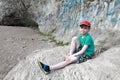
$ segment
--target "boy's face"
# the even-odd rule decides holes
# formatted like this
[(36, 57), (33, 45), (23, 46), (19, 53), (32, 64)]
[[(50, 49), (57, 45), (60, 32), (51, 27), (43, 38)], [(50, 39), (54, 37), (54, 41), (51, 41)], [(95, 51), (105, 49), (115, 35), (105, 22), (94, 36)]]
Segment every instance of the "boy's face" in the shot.
[(87, 34), (90, 30), (90, 27), (89, 27), (85, 25), (80, 25), (79, 28), (80, 32), (83, 36)]

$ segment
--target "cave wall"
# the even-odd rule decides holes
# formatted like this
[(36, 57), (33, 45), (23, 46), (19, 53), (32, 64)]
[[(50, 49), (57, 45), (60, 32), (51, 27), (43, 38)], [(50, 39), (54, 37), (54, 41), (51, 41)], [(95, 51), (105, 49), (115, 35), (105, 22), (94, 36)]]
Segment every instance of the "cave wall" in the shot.
[[(5, 0), (0, 0), (0, 16), (1, 14), (0, 19), (0, 25), (6, 25), (10, 26), (8, 25), (15, 26), (40, 26), (40, 27), (42, 31), (47, 31), (47, 29), (49, 33), (50, 30), (48, 28), (52, 28), (54, 24), (55, 22), (56, 24), (55, 20), (57, 15), (56, 13), (58, 12), (57, 9), (58, 11), (57, 3), (58, 5), (60, 1), (58, 0), (7, 0), (3, 1)], [(46, 27), (47, 25), (47, 28), (44, 28)]]

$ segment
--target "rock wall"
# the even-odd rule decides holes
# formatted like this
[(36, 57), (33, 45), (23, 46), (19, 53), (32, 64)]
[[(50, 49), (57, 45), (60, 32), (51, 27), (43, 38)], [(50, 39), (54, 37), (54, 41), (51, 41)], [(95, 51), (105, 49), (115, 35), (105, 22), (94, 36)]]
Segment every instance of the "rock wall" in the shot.
[[(80, 21), (85, 20), (89, 20), (92, 24), (92, 28), (100, 28), (106, 30), (119, 30), (120, 32), (120, 26), (119, 28), (120, 22), (120, 0), (0, 0), (0, 24), (3, 25), (13, 25), (32, 26), (38, 26), (40, 31), (47, 33), (53, 33), (54, 37), (55, 35), (57, 39), (64, 40), (70, 40), (72, 36), (73, 36), (78, 34), (77, 26), (78, 27)], [(71, 36), (68, 36), (69, 35)]]
[(48, 32), (55, 28), (54, 27), (53, 25), (55, 25), (56, 21), (55, 22), (59, 8), (58, 9), (59, 5), (59, 4), (61, 0), (0, 0), (0, 16), (1, 14), (0, 19), (0, 25), (8, 25), (23, 26), (34, 26), (32, 27), (37, 26), (37, 27), (39, 26), (41, 31), (46, 32)]
[(45, 63), (50, 65), (55, 64), (59, 62), (63, 61), (63, 57), (61, 57), (65, 54), (67, 54), (69, 49), (67, 45), (66, 47), (59, 47), (51, 49), (45, 50), (39, 50), (33, 54), (29, 56), (24, 60), (22, 61), (11, 70), (3, 80), (120, 80), (120, 68), (119, 70), (120, 65), (119, 62), (120, 62), (119, 58), (120, 56), (119, 51), (120, 53), (120, 46), (116, 46), (108, 50), (101, 54), (97, 57), (93, 59), (92, 59), (80, 64), (72, 64), (68, 66), (63, 69), (58, 70), (56, 71), (52, 71), (51, 74), (47, 75), (44, 75), (42, 71), (39, 68), (37, 64), (37, 60), (39, 60)]
[[(120, 22), (120, 9), (119, 11), (120, 7), (120, 0), (73, 0), (75, 1), (71, 0), (65, 0), (62, 4), (62, 6), (60, 8), (60, 13), (58, 19), (60, 23), (60, 27), (58, 31), (57, 30), (57, 35), (55, 35), (61, 37), (58, 39), (64, 39), (62, 40), (68, 39), (68, 40), (73, 36), (78, 34), (78, 30), (77, 29), (79, 28), (77, 28), (79, 24), (80, 21), (84, 20), (88, 20), (92, 23), (92, 27), (93, 29), (100, 28), (104, 30), (108, 30), (112, 31), (115, 30), (119, 30), (120, 32), (120, 26), (119, 28)], [(67, 36), (70, 35), (71, 35), (71, 37)]]
[(5, 0), (0, 0), (0, 8), (1, 6), (0, 11), (0, 16), (1, 14), (0, 19), (0, 24), (2, 25), (6, 25), (11, 26), (9, 25), (14, 26), (37, 26), (37, 23), (31, 19), (29, 13), (27, 12), (29, 5), (26, 5), (23, 0), (7, 0), (3, 1)]

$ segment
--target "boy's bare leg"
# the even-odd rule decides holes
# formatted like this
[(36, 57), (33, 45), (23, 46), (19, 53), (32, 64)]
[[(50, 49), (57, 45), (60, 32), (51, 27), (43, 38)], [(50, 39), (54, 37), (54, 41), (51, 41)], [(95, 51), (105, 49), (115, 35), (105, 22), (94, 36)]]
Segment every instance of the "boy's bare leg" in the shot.
[(77, 37), (73, 37), (71, 42), (69, 55), (72, 55), (76, 47), (77, 48), (78, 48), (80, 44), (78, 41), (78, 38)]
[(77, 37), (73, 37), (71, 43), (70, 47), (70, 51), (69, 55), (66, 55), (65, 57), (65, 61), (59, 63), (55, 65), (49, 66), (45, 64), (44, 64), (41, 62), (39, 62), (39, 65), (41, 69), (48, 73), (52, 70), (56, 70), (64, 67), (67, 66), (67, 65), (77, 61), (77, 57), (76, 57), (72, 55), (76, 47), (77, 49), (79, 47), (79, 43), (77, 39)]
[(67, 66), (67, 65), (77, 61), (77, 57), (75, 57), (72, 55), (68, 57), (70, 58), (66, 60), (55, 65), (50, 66), (50, 70), (56, 70), (64, 67)]

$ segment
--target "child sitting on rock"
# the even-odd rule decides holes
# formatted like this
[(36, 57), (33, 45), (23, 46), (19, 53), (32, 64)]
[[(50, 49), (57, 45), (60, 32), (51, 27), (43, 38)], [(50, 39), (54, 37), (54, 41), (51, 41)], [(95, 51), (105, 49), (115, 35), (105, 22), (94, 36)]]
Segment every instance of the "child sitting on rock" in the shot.
[(50, 71), (59, 69), (64, 67), (68, 65), (68, 64), (75, 63), (75, 62), (80, 63), (92, 58), (92, 57), (94, 54), (94, 42), (91, 36), (88, 32), (90, 31), (91, 26), (90, 22), (86, 21), (82, 21), (79, 26), (79, 30), (80, 32), (79, 36), (77, 36), (73, 37), (71, 43), (70, 47), (70, 51), (68, 55), (65, 55), (65, 61), (61, 62), (57, 64), (53, 65), (50, 66), (42, 63), (43, 62), (38, 61), (38, 66), (39, 64), (40, 69), (42, 69), (42, 71), (46, 74), (50, 73)]

